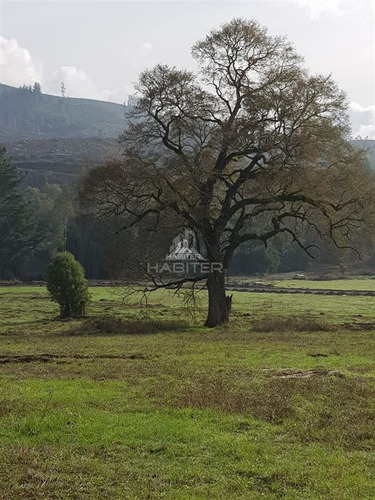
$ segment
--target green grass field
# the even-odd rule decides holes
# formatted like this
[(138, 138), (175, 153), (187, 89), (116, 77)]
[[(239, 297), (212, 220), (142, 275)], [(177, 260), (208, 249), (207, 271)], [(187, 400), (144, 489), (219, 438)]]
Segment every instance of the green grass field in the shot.
[(288, 288), (325, 289), (336, 290), (365, 291), (375, 291), (375, 278), (367, 278), (356, 278), (324, 281), (316, 280), (293, 280), (293, 279), (281, 281), (265, 281), (265, 283), (271, 284), (275, 287)]
[[(63, 322), (57, 318), (58, 307), (50, 302), (44, 287), (0, 287), (0, 370), (1, 374), (0, 407), (0, 496), (1, 500), (42, 499), (142, 500), (149, 499), (325, 499), (375, 499), (375, 301), (374, 297), (291, 295), (234, 293), (232, 322), (226, 327), (210, 330), (201, 327), (206, 297), (201, 297), (193, 314), (187, 313), (182, 299), (162, 291), (150, 297), (147, 310), (139, 304), (139, 296), (125, 302), (120, 288), (91, 288), (92, 302), (87, 319)], [(373, 289), (375, 280), (361, 280), (360, 289)], [(332, 288), (332, 282), (318, 282), (321, 287)]]

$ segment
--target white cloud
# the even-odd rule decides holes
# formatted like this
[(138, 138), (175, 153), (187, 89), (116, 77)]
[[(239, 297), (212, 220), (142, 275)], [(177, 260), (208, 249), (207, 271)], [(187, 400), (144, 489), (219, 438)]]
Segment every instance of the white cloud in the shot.
[[(66, 95), (70, 97), (83, 97), (122, 103), (127, 100), (128, 96), (134, 93), (134, 88), (128, 85), (117, 89), (100, 89), (89, 76), (85, 71), (74, 66), (62, 66), (54, 72), (50, 78), (46, 79), (43, 87), (45, 92), (59, 95), (61, 90), (61, 82), (64, 82), (66, 90)], [(125, 56), (129, 65), (138, 72), (152, 64), (152, 55), (153, 47), (150, 42), (146, 42), (134, 49), (129, 49), (125, 50)]]
[(349, 113), (351, 121), (353, 134), (354, 138), (359, 136), (363, 138), (375, 139), (375, 105), (370, 105), (366, 107), (362, 106), (355, 102), (351, 102), (349, 108)]
[[(66, 95), (70, 97), (82, 97), (123, 103), (130, 94), (134, 93), (134, 89), (131, 85), (115, 89), (102, 89), (98, 87), (85, 71), (74, 66), (63, 66), (54, 71), (51, 76), (43, 75), (40, 64), (33, 58), (28, 50), (20, 46), (16, 39), (7, 39), (0, 36), (0, 82), (6, 84), (17, 87), (21, 86), (24, 84), (29, 85), (37, 81), (41, 83), (43, 92), (56, 95), (60, 95), (62, 81), (66, 88)], [(135, 66), (147, 62), (152, 49), (152, 43), (146, 42), (137, 49), (130, 52), (132, 63)]]
[(136, 92), (135, 91), (134, 87), (130, 86), (125, 86), (121, 88), (116, 90), (108, 90), (102, 91), (105, 93), (105, 97), (103, 99), (111, 102), (122, 103), (127, 102), (128, 97), (133, 94)]
[(2, 83), (18, 87), (24, 84), (28, 85), (42, 80), (42, 73), (39, 64), (33, 60), (28, 50), (21, 47), (15, 39), (7, 39), (3, 37), (0, 37), (0, 80)]
[(64, 82), (67, 97), (78, 97), (117, 102), (121, 103), (127, 100), (127, 96), (135, 90), (130, 87), (125, 87), (118, 89), (100, 89), (87, 74), (85, 71), (81, 70), (74, 66), (62, 66), (52, 74), (51, 78), (44, 82), (44, 92), (59, 95), (61, 91), (61, 83)]
[(124, 52), (125, 59), (127, 60), (129, 65), (137, 72), (141, 71), (147, 67), (152, 66), (154, 62), (152, 57), (153, 47), (152, 43), (148, 42), (144, 42), (143, 44), (138, 47), (134, 49), (126, 49)]
[(148, 42), (144, 42), (138, 50), (138, 54), (142, 57), (148, 57), (150, 54), (153, 48), (152, 43)]
[(333, 15), (340, 15), (342, 12), (342, 6), (343, 0), (289, 0), (297, 4), (302, 8), (306, 9), (308, 14), (311, 19), (316, 20), (323, 14), (326, 13)]
[(60, 94), (61, 84), (63, 81), (66, 89), (66, 95), (72, 97), (83, 97), (95, 99), (99, 97), (100, 91), (94, 83), (88, 76), (85, 71), (81, 70), (74, 66), (63, 66), (53, 72), (52, 76), (44, 84), (44, 88), (47, 93)]

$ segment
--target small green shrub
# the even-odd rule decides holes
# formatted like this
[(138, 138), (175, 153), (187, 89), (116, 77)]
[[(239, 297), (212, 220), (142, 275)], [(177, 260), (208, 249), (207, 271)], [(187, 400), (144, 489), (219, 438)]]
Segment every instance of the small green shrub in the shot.
[(89, 295), (87, 282), (84, 276), (84, 272), (83, 268), (79, 262), (75, 260), (74, 256), (68, 252), (61, 252), (54, 256), (47, 269), (47, 288), (52, 300), (58, 303), (60, 307), (60, 316), (64, 318), (71, 317), (76, 318), (85, 314), (86, 307), (89, 301)]

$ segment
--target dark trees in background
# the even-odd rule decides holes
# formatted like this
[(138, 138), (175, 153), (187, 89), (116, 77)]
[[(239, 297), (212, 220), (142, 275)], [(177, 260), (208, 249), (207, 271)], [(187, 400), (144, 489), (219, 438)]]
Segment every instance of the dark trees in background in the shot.
[(60, 316), (65, 318), (68, 317), (79, 317), (85, 314), (86, 308), (89, 302), (89, 295), (87, 282), (85, 278), (83, 268), (79, 262), (75, 260), (74, 256), (68, 252), (60, 252), (54, 256), (47, 269), (47, 288), (52, 300), (58, 303), (60, 307)]
[[(265, 245), (276, 236), (283, 235), (311, 256), (313, 252), (313, 242), (330, 239), (337, 247), (344, 248), (354, 245), (369, 213), (369, 207), (373, 200), (373, 177), (364, 167), (364, 155), (350, 145), (346, 98), (329, 76), (311, 75), (303, 68), (301, 59), (286, 39), (267, 35), (267, 30), (254, 21), (235, 19), (219, 29), (211, 32), (193, 47), (192, 53), (199, 66), (198, 74), (161, 65), (141, 73), (137, 87), (139, 99), (133, 111), (132, 123), (122, 137), (124, 156), (122, 161), (115, 161), (91, 170), (83, 185), (82, 200), (88, 206), (95, 206), (101, 216), (120, 216), (127, 219), (124, 229), (146, 221), (154, 231), (166, 218), (174, 223), (176, 232), (182, 228), (190, 228), (204, 244), (207, 260), (220, 264), (227, 270), (237, 249), (246, 242), (259, 242)], [(226, 298), (224, 273), (216, 271), (192, 279), (206, 280), (209, 297), (209, 307), (206, 325), (212, 327), (228, 321), (231, 302)], [(159, 286), (182, 286), (173, 280), (168, 283), (160, 282)], [(307, 226), (309, 230), (309, 242), (304, 239)]]
[(45, 279), (45, 275), (46, 267), (52, 257), (55, 253), (66, 249), (67, 230), (68, 222), (74, 215), (74, 190), (66, 186), (61, 186), (57, 184), (53, 184), (45, 183), (41, 188), (31, 187), (29, 186), (24, 190), (25, 196), (29, 201), (34, 215), (36, 232), (38, 244), (34, 246), (33, 251), (24, 268), (23, 278), (27, 280), (41, 280)]
[(22, 268), (26, 258), (31, 254), (33, 245), (35, 244), (35, 227), (32, 210), (22, 194), (21, 188), (22, 178), (13, 164), (10, 158), (6, 157), (6, 152), (4, 148), (0, 148), (0, 279), (8, 279), (19, 278), (22, 272)]
[(122, 231), (123, 222), (120, 217), (103, 218), (99, 220), (93, 216), (77, 213), (68, 223), (67, 250), (73, 253), (83, 266), (87, 277), (91, 279), (111, 279), (132, 282), (140, 280), (144, 277), (142, 266), (147, 261), (156, 262), (169, 246), (172, 239), (175, 235), (170, 231), (165, 231), (163, 235), (159, 232), (156, 234), (147, 230), (147, 226), (141, 224), (130, 232)]
[(33, 93), (37, 94), (41, 94), (42, 92), (41, 84), (39, 82), (35, 82), (33, 86), (33, 90), (32, 88)]

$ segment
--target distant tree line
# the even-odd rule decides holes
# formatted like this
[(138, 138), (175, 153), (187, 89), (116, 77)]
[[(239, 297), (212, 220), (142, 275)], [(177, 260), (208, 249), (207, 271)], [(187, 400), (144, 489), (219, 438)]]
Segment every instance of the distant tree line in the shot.
[(40, 83), (38, 82), (36, 82), (32, 85), (28, 85), (24, 84), (23, 86), (19, 87), (20, 90), (31, 93), (37, 95), (42, 93), (42, 88)]
[[(120, 217), (98, 219), (95, 214), (89, 215), (82, 212), (79, 206), (77, 188), (47, 183), (38, 188), (25, 185), (24, 176), (19, 173), (4, 149), (0, 149), (0, 279), (5, 280), (17, 279), (28, 280), (45, 280), (48, 263), (57, 252), (70, 251), (84, 267), (86, 275), (89, 279), (108, 279), (137, 278), (141, 276), (138, 265), (130, 268), (137, 259), (139, 263), (150, 261), (154, 262), (165, 257), (172, 240), (176, 235), (168, 228), (155, 232), (146, 229), (147, 223), (126, 232), (119, 231), (123, 222)], [(286, 235), (279, 235), (266, 246), (259, 242), (250, 242), (241, 247), (235, 254), (229, 271), (231, 275), (243, 275), (298, 271), (302, 272), (309, 268), (312, 261), (300, 247), (292, 242)], [(342, 252), (333, 247), (326, 246), (315, 252), (317, 263), (346, 268), (358, 261), (358, 257), (351, 251)], [(375, 252), (371, 232), (367, 241), (358, 242), (364, 259), (364, 263), (375, 266)], [(309, 230), (306, 226), (303, 242), (309, 244)]]

